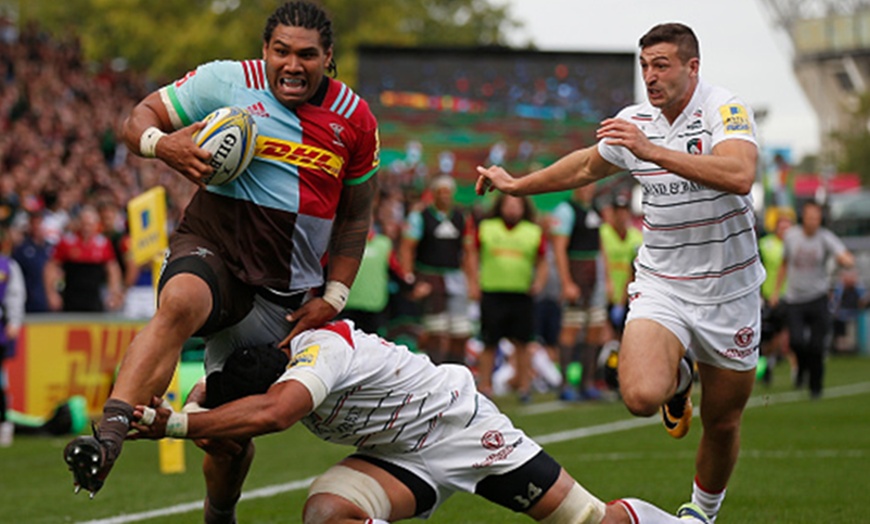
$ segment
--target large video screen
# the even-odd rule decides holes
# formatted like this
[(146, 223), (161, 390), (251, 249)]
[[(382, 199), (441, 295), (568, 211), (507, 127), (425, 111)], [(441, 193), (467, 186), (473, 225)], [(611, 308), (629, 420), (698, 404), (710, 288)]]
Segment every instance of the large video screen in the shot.
[(418, 48), (364, 47), (360, 49), (357, 92), (369, 102), (379, 121), (382, 152), (382, 175), (401, 178), (408, 185), (420, 185), (438, 172), (450, 173), (462, 182), (474, 180), (476, 165), (500, 164), (518, 174), (547, 163), (577, 148), (592, 144), (597, 124), (634, 100), (635, 56), (631, 53), (548, 52), (497, 48)]

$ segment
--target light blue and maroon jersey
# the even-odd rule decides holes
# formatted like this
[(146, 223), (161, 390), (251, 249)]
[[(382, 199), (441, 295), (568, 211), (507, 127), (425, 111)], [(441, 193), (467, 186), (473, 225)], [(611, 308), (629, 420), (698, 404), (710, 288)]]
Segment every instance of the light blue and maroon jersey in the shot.
[(321, 86), (309, 102), (291, 110), (276, 100), (269, 88), (263, 60), (213, 62), (202, 65), (179, 80), (161, 89), (160, 95), (176, 129), (200, 120), (219, 107), (234, 106), (247, 109), (253, 116), (258, 127), (256, 155), (246, 171), (231, 183), (198, 191), (186, 210), (178, 230), (202, 236), (223, 248), (222, 257), (234, 274), (244, 282), (284, 292), (311, 288), (322, 284), (324, 262), (343, 185), (361, 184), (374, 175), (379, 165), (377, 123), (366, 102), (343, 83), (325, 77)]

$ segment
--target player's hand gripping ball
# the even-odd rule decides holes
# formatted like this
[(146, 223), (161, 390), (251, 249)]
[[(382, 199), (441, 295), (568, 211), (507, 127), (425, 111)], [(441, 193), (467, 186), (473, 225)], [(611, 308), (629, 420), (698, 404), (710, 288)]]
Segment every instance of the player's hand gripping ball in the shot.
[(200, 147), (210, 152), (212, 156), (209, 163), (214, 169), (213, 174), (203, 181), (208, 185), (218, 186), (226, 184), (234, 180), (243, 173), (251, 161), (255, 153), (257, 137), (257, 126), (251, 114), (246, 110), (236, 107), (225, 107), (216, 110), (205, 117), (206, 126), (194, 135), (194, 142)]

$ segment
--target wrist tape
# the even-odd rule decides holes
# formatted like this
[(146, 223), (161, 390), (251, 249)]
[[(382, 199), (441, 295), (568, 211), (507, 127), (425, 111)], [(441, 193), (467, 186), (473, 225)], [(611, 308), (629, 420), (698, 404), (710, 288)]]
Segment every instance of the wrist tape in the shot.
[(153, 126), (146, 129), (141, 135), (139, 147), (141, 156), (148, 158), (156, 158), (156, 147), (159, 140), (166, 135), (163, 131), (156, 127)]
[(173, 412), (168, 419), (166, 426), (165, 434), (167, 437), (180, 438), (186, 437), (188, 430), (188, 415), (185, 413), (181, 413)]
[(350, 290), (343, 282), (332, 280), (327, 282), (324, 294), (322, 298), (339, 312), (343, 310), (347, 302)]

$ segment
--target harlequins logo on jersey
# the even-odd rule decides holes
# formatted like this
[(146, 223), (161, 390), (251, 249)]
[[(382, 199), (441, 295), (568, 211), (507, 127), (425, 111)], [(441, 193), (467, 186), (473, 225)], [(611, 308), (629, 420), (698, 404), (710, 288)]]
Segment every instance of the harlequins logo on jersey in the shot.
[(699, 138), (692, 138), (687, 144), (687, 150), (689, 154), (696, 155), (701, 155), (703, 150), (702, 140)]
[(340, 134), (344, 131), (344, 127), (339, 124), (335, 123), (330, 123), (329, 126), (333, 130), (335, 137), (332, 143), (341, 147), (346, 148), (345, 144), (342, 142)]

